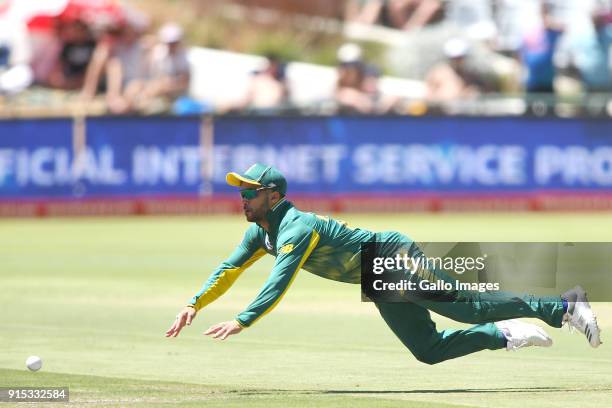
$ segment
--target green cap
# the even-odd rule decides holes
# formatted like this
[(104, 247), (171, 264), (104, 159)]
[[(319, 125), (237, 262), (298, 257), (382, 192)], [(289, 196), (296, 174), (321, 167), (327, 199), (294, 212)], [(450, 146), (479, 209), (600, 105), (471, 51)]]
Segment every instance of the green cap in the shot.
[(263, 187), (270, 188), (285, 196), (287, 188), (287, 181), (279, 170), (272, 166), (256, 163), (242, 174), (231, 172), (226, 175), (226, 180), (229, 185), (238, 187), (253, 188), (259, 188)]

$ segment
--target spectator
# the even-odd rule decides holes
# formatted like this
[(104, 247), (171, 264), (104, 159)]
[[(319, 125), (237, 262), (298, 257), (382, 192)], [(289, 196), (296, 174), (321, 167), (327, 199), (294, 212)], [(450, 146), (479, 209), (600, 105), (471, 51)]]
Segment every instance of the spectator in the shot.
[(147, 109), (155, 98), (163, 98), (172, 102), (185, 93), (186, 93), (189, 87), (190, 75), (190, 69), (186, 51), (182, 44), (183, 38), (183, 31), (181, 27), (173, 23), (167, 23), (158, 31), (158, 42), (153, 48), (151, 52), (150, 65), (150, 78), (146, 83), (142, 93), (140, 96), (139, 105), (141, 109)]
[(400, 97), (392, 95), (384, 94), (381, 92), (379, 83), (381, 75), (380, 69), (376, 66), (372, 64), (367, 64), (365, 67), (365, 76), (362, 85), (362, 89), (372, 102), (373, 104), (373, 112), (379, 114), (384, 114), (392, 112), (399, 108), (402, 101)]
[(592, 30), (577, 38), (571, 42), (571, 58), (575, 63), (587, 91), (594, 92), (608, 92), (612, 91), (612, 65), (610, 51), (612, 44), (612, 11), (600, 6), (591, 13)]
[(289, 91), (285, 75), (285, 65), (276, 55), (270, 54), (266, 56), (266, 63), (263, 69), (253, 73), (244, 100), (238, 104), (238, 109), (262, 110), (277, 109), (288, 105), (289, 97)]
[(84, 102), (89, 102), (94, 98), (97, 92), (105, 87), (102, 83), (103, 78), (111, 51), (120, 34), (120, 26), (111, 26), (106, 28), (92, 55), (90, 62), (87, 67), (81, 93), (82, 98)]
[(604, 91), (608, 92), (612, 91), (612, 57), (611, 53), (612, 47), (612, 9), (605, 10), (603, 7), (594, 13), (593, 18), (597, 41), (598, 56), (594, 65), (593, 74), (585, 73), (584, 76), (590, 89), (594, 91)]
[(354, 0), (349, 2), (346, 13), (347, 20), (367, 24), (377, 24), (401, 30), (411, 30), (421, 28), (426, 25), (441, 21), (443, 14), (443, 9), (441, 0)]
[(483, 88), (483, 93), (492, 92), (498, 93), (498, 92), (517, 95), (522, 91), (522, 67), (517, 55), (507, 51), (505, 55), (498, 49), (499, 39), (497, 28), (492, 22), (482, 22), (471, 25), (466, 32), (471, 44), (469, 52), (469, 64), (470, 71), (476, 73)]
[(56, 47), (55, 55), (53, 59), (54, 63), (46, 79), (43, 79), (43, 84), (54, 88), (65, 89), (80, 89), (83, 85), (86, 70), (88, 65), (92, 58), (96, 45), (96, 41), (90, 29), (86, 23), (80, 20), (65, 21), (59, 20), (56, 23), (56, 37), (59, 41)]
[(336, 93), (336, 102), (340, 112), (349, 113), (358, 113), (362, 114), (377, 113), (381, 114), (390, 112), (399, 104), (399, 98), (395, 96), (385, 95), (380, 92), (379, 83), (381, 72), (379, 68), (372, 64), (368, 64), (363, 60), (361, 48), (357, 45), (352, 43), (346, 43), (338, 51), (338, 57), (339, 65), (337, 69), (338, 75)]
[(444, 53), (447, 58), (445, 62), (435, 65), (426, 76), (426, 99), (431, 102), (440, 103), (460, 99), (473, 98), (477, 96), (481, 93), (483, 86), (482, 82), (478, 75), (473, 73), (466, 65), (466, 59), (469, 49), (469, 44), (461, 38), (454, 38), (447, 41), (444, 46)]
[(140, 40), (148, 22), (142, 15), (132, 15), (123, 23), (108, 27), (103, 38), (97, 45), (87, 70), (82, 92), (83, 99), (87, 101), (92, 99), (100, 87), (103, 74), (106, 73), (105, 87), (106, 91), (106, 102), (110, 112), (118, 114), (130, 113), (136, 110), (137, 100), (142, 93), (148, 78), (148, 50), (146, 44)]
[(107, 91), (106, 95), (108, 107), (112, 113), (121, 114), (133, 112), (136, 110), (138, 99), (144, 89), (148, 76), (147, 51), (140, 40), (144, 27), (128, 23), (124, 25), (118, 40), (112, 49), (107, 64)]
[(564, 30), (564, 26), (552, 15), (550, 5), (542, 0), (541, 5), (542, 25), (531, 31), (524, 40), (521, 52), (522, 59), (527, 71), (527, 75), (525, 87), (527, 92), (532, 93), (550, 93), (554, 92), (554, 80), (556, 72), (553, 59), (557, 44)]
[(0, 16), (0, 50), (0, 94), (16, 94), (26, 89), (31, 85), (33, 78), (33, 74), (29, 64), (31, 59), (31, 51), (27, 29), (25, 24), (10, 17), (4, 16)]
[(339, 63), (337, 70), (338, 76), (335, 97), (340, 112), (353, 113), (371, 113), (374, 109), (374, 104), (371, 97), (366, 90), (367, 85), (366, 78), (366, 66), (362, 59), (362, 50), (358, 45), (351, 43), (347, 43), (340, 47), (337, 55)]

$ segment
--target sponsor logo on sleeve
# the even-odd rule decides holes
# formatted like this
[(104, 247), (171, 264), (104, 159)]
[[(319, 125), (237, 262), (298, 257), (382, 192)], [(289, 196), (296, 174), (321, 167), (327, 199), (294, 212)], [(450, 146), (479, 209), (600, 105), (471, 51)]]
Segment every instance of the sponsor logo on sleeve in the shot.
[(294, 245), (290, 243), (291, 244), (287, 244), (281, 247), (278, 252), (280, 254), (287, 254), (291, 252), (293, 250), (294, 246)]

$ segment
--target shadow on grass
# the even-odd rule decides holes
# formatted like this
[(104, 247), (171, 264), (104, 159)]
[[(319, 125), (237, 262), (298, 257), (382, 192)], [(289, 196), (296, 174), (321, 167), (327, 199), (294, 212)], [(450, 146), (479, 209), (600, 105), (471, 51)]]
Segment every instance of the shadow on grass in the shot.
[(435, 389), (396, 390), (291, 390), (285, 390), (279, 389), (273, 390), (269, 389), (265, 390), (232, 390), (229, 392), (244, 395), (249, 395), (254, 394), (261, 395), (265, 393), (277, 394), (280, 393), (290, 394), (333, 395), (364, 395), (369, 394), (374, 395), (397, 394), (451, 394), (455, 393), (459, 394), (498, 393), (545, 393), (568, 392), (611, 392), (612, 388), (598, 388), (594, 389), (574, 388), (552, 387), (510, 387), (508, 388), (493, 388), (489, 389), (483, 388)]
[(238, 397), (261, 396), (283, 396), (290, 397), (311, 396), (315, 397), (326, 396), (361, 396), (406, 395), (485, 394), (499, 394), (508, 393), (512, 394), (543, 393), (575, 393), (579, 392), (598, 393), (608, 393), (612, 391), (612, 386), (606, 384), (596, 388), (560, 387), (521, 387), (487, 388), (413, 389), (382, 390), (378, 389), (362, 389), (358, 387), (354, 389), (313, 389), (309, 390), (269, 388), (265, 389), (238, 389), (234, 387), (165, 381), (145, 380), (138, 380), (131, 378), (119, 378), (47, 372), (31, 373), (24, 370), (4, 369), (0, 367), (0, 386), (68, 386), (76, 388), (80, 388), (80, 392), (85, 393), (94, 391), (99, 393), (113, 395), (120, 394), (127, 395), (147, 393), (171, 394), (175, 392), (197, 394), (203, 396), (219, 395), (226, 394)]
[(459, 393), (463, 393), (467, 394), (472, 393), (541, 393), (564, 392), (595, 392), (602, 391), (600, 392), (612, 391), (612, 388), (586, 389), (554, 387), (532, 387), (520, 388), (513, 387), (509, 388), (498, 388), (486, 389), (482, 388), (468, 389), (427, 389), (405, 390), (359, 390), (355, 391), (345, 390), (328, 390), (324, 393), (333, 394), (391, 394), (395, 393), (400, 394), (438, 394)]

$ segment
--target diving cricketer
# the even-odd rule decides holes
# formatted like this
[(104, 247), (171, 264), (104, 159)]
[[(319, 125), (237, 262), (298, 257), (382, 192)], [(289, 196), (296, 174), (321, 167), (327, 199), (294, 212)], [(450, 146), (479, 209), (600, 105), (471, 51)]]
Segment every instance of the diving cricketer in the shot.
[[(406, 236), (394, 231), (377, 233), (361, 229), (353, 229), (334, 219), (300, 211), (286, 199), (287, 183), (283, 175), (274, 167), (262, 164), (255, 164), (242, 174), (231, 172), (225, 178), (231, 186), (239, 187), (244, 214), (251, 224), (237, 248), (212, 274), (203, 286), (180, 312), (166, 333), (166, 337), (176, 337), (186, 325), (190, 325), (198, 312), (226, 292), (243, 271), (267, 253), (276, 258), (274, 266), (262, 289), (250, 305), (233, 319), (211, 326), (204, 334), (223, 340), (248, 328), (274, 309), (288, 290), (300, 268), (325, 278), (348, 283), (361, 283), (361, 243), (376, 241), (406, 244), (413, 254), (419, 251), (418, 246)], [(526, 317), (538, 318), (550, 326), (559, 328), (566, 323), (584, 333), (592, 347), (600, 346), (600, 333), (595, 316), (581, 287), (576, 287), (559, 296), (553, 297), (538, 297), (531, 295), (512, 295), (501, 292), (493, 294), (468, 291), (450, 291), (444, 293), (445, 301), (428, 298), (427, 294), (416, 294), (407, 301), (399, 303), (374, 301), (381, 315), (395, 334), (420, 362), (433, 364), (486, 349), (502, 349), (513, 350), (527, 346), (551, 346), (552, 340), (541, 327), (511, 319)], [(457, 321), (476, 325), (464, 330), (448, 330), (438, 331), (430, 316), (430, 310)]]

